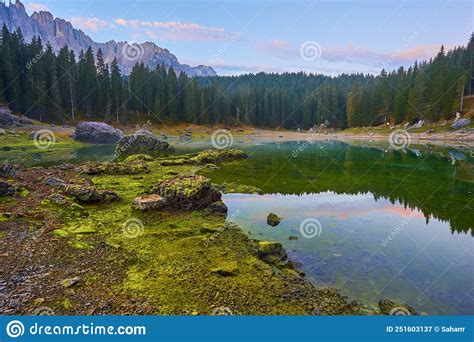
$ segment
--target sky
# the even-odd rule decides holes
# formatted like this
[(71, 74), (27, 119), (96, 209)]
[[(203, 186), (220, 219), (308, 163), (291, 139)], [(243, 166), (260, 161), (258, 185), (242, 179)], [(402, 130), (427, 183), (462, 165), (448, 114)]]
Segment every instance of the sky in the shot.
[(378, 73), (384, 68), (390, 70), (413, 64), (416, 59), (428, 59), (438, 52), (442, 43), (448, 48), (466, 44), (474, 28), (474, 2), (463, 0), (398, 0), (306, 1), (258, 0), (186, 1), (178, 0), (162, 1), (140, 0), (80, 0), (22, 0), (28, 12), (47, 10), (57, 17), (67, 19), (98, 42), (104, 42), (109, 40), (138, 42), (151, 41), (175, 54), (181, 63), (210, 65), (221, 75), (234, 75), (252, 72), (294, 72), (301, 71), (334, 75), (345, 73)]

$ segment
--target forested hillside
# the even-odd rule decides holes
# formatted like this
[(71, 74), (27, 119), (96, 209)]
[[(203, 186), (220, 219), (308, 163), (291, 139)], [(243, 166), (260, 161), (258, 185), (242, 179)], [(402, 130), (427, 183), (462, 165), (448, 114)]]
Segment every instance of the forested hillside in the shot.
[(95, 120), (115, 122), (137, 122), (137, 116), (156, 122), (167, 121), (206, 124), (222, 123), (227, 125), (248, 124), (265, 127), (308, 128), (322, 123), (337, 128), (377, 125), (385, 122), (398, 123), (406, 121), (413, 122), (420, 119), (435, 121), (452, 117), (456, 111), (461, 111), (461, 95), (472, 95), (473, 87), (474, 34), (466, 46), (447, 51), (442, 47), (437, 55), (428, 61), (422, 61), (407, 69), (402, 67), (392, 72), (382, 71), (380, 75), (344, 74), (334, 77), (316, 74), (298, 73), (271, 74), (263, 73), (229, 77), (188, 78), (184, 73), (176, 74), (174, 70), (159, 66), (153, 71), (142, 65), (136, 64), (129, 77), (123, 77), (115, 60), (110, 66), (104, 63), (103, 53), (99, 50), (95, 57), (91, 48), (77, 56), (65, 46), (56, 56), (49, 45), (44, 46), (40, 39), (25, 43), (20, 31), (11, 33), (3, 26), (0, 50), (0, 102), (8, 103), (12, 109), (35, 119), (52, 122), (69, 122), (87, 117)]

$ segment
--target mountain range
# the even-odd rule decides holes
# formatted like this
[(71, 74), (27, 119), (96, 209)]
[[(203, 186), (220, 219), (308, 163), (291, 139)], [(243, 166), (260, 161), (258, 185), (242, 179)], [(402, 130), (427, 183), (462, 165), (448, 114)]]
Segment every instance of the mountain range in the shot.
[(43, 42), (49, 42), (56, 53), (66, 45), (78, 56), (81, 50), (87, 50), (90, 46), (96, 54), (99, 48), (103, 51), (105, 63), (110, 64), (114, 58), (117, 58), (121, 70), (124, 75), (128, 75), (133, 67), (137, 62), (142, 63), (153, 69), (158, 65), (164, 64), (168, 68), (172, 66), (177, 73), (183, 71), (189, 76), (213, 76), (217, 75), (213, 67), (201, 65), (195, 67), (179, 63), (177, 57), (168, 50), (158, 46), (154, 42), (136, 43), (129, 43), (125, 41), (116, 42), (112, 40), (105, 43), (97, 43), (81, 30), (75, 29), (71, 23), (66, 20), (54, 17), (50, 12), (44, 11), (35, 12), (29, 17), (23, 4), (18, 0), (14, 3), (8, 4), (0, 3), (0, 26), (6, 25), (10, 32), (20, 28), (26, 42), (30, 42), (33, 37), (40, 37)]

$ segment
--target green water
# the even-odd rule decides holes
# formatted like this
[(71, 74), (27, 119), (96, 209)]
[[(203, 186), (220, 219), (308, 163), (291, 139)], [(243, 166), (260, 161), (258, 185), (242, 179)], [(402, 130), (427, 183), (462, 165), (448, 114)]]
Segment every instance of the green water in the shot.
[[(313, 144), (289, 142), (279, 144), (273, 143), (249, 147), (250, 159), (223, 165), (219, 170), (203, 172), (216, 183), (233, 182), (260, 187), (265, 195), (245, 194), (226, 194), (223, 199), (229, 208), (229, 220), (233, 220), (252, 236), (258, 239), (281, 241), (287, 249), (292, 260), (296, 261), (316, 286), (338, 286), (344, 294), (372, 305), (382, 298), (391, 298), (409, 303), (419, 311), (431, 314), (474, 314), (474, 241), (473, 236), (474, 214), (474, 168), (472, 150), (416, 146), (407, 150), (395, 151), (383, 146), (359, 146), (338, 142), (320, 142)], [(266, 217), (271, 211), (284, 218), (279, 227), (273, 228), (266, 224)], [(289, 240), (289, 236), (295, 236), (298, 240)]]

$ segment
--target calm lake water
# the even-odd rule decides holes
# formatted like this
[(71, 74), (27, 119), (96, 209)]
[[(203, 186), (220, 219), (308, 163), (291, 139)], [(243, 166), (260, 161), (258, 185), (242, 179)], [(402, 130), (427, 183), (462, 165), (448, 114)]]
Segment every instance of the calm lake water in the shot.
[[(260, 188), (266, 194), (226, 194), (223, 199), (229, 208), (229, 219), (235, 221), (252, 237), (262, 240), (281, 241), (287, 249), (292, 260), (298, 262), (308, 278), (317, 286), (335, 286), (341, 289), (342, 293), (373, 306), (382, 298), (391, 298), (409, 303), (419, 311), (431, 314), (474, 314), (474, 241), (473, 236), (474, 214), (474, 166), (471, 150), (459, 151), (447, 148), (421, 147), (398, 151), (382, 147), (356, 146), (338, 142), (318, 142), (310, 145), (302, 143), (288, 142), (279, 144), (274, 143), (250, 147), (250, 159), (221, 166), (220, 170), (204, 172), (216, 183), (235, 182)], [(280, 225), (274, 228), (266, 225), (266, 217), (271, 211), (284, 218)], [(289, 240), (290, 235), (298, 240)]]

